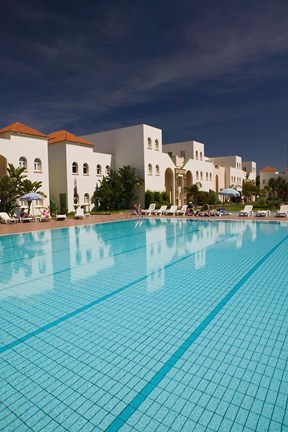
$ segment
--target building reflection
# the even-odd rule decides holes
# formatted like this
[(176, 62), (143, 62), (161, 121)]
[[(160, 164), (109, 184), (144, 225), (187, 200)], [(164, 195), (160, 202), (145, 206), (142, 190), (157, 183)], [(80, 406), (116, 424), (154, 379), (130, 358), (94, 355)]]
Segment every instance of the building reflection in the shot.
[(211, 246), (216, 244), (220, 251), (229, 249), (233, 250), (242, 248), (246, 242), (255, 242), (258, 232), (270, 235), (280, 224), (262, 223), (239, 220), (231, 221), (215, 221), (155, 218), (151, 219), (122, 222), (111, 224), (88, 225), (84, 226), (19, 234), (0, 238), (1, 267), (0, 278), (0, 300), (11, 296), (18, 298), (47, 293), (52, 290), (65, 289), (91, 290), (91, 283), (98, 293), (106, 293), (126, 284), (130, 284), (139, 279), (146, 281), (147, 292), (153, 292), (165, 286), (167, 266), (188, 256), (191, 260), (193, 269), (199, 271), (205, 268)]

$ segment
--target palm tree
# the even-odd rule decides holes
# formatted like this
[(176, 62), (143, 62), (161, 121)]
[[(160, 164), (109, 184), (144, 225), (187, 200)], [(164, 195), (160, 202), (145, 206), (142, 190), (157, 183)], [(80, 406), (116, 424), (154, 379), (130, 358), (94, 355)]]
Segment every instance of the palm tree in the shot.
[(123, 190), (123, 186), (122, 186), (118, 172), (114, 170), (110, 170), (109, 174), (100, 182), (100, 186), (97, 185), (92, 198), (92, 202), (96, 208), (100, 207), (105, 209), (106, 211), (109, 210), (113, 211), (117, 203), (121, 201)]
[(140, 188), (143, 183), (143, 178), (142, 180), (138, 174), (137, 174), (135, 169), (128, 165), (129, 166), (124, 166), (118, 170), (119, 175), (123, 190), (122, 196), (124, 204), (124, 208), (131, 208), (132, 204), (135, 199), (135, 196), (134, 191)]
[(249, 201), (250, 203), (252, 195), (253, 196), (258, 196), (259, 194), (259, 188), (260, 187), (256, 186), (255, 181), (248, 180), (244, 180), (243, 183), (242, 195), (248, 203)]
[(275, 179), (275, 186), (277, 193), (278, 198), (282, 199), (283, 201), (285, 200), (287, 185), (286, 185), (287, 183), (285, 179), (281, 176), (280, 176)]
[(22, 183), (27, 176), (23, 174), (26, 168), (15, 168), (13, 164), (8, 164), (7, 171), (8, 175), (2, 176), (0, 179), (0, 209), (9, 213), (13, 211), (17, 206), (17, 200), (21, 195), (23, 190), (22, 187)]
[[(22, 182), (21, 187), (23, 195), (31, 192), (38, 193), (42, 195), (43, 197), (47, 197), (46, 196), (40, 189), (42, 186), (42, 182), (40, 181), (31, 182), (30, 180), (26, 179), (25, 178)], [(28, 201), (28, 214), (30, 213), (30, 209), (32, 201)]]
[(187, 195), (187, 200), (188, 202), (191, 198), (193, 202), (196, 207), (197, 205), (198, 198), (200, 190), (200, 189), (202, 186), (203, 185), (199, 182), (198, 182), (188, 187), (187, 188), (186, 186), (185, 191)]
[(14, 165), (10, 163), (8, 165), (7, 171), (10, 178), (14, 178), (20, 183), (21, 183), (23, 179), (27, 177), (27, 175), (23, 174), (25, 172), (26, 168), (24, 167), (14, 167)]
[(268, 196), (273, 198), (274, 201), (275, 197), (275, 193), (277, 185), (277, 182), (276, 178), (270, 178), (268, 181), (267, 185), (263, 188), (268, 192)]

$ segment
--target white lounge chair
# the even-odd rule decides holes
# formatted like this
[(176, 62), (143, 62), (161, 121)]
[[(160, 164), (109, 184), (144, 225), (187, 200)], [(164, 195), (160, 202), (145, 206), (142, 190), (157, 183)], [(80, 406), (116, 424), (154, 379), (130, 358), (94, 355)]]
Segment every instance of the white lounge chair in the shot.
[(175, 214), (176, 212), (176, 215), (182, 215), (184, 216), (186, 214), (188, 205), (183, 205), (181, 209), (177, 210), (176, 210)]
[(56, 214), (56, 220), (66, 220), (66, 216), (67, 218), (66, 214)]
[(170, 208), (170, 209), (167, 210), (163, 213), (166, 215), (175, 215), (176, 211), (177, 211), (177, 207), (176, 205), (172, 205)]
[(84, 219), (84, 210), (80, 207), (78, 207), (74, 215), (74, 219)]
[(141, 210), (142, 214), (147, 215), (151, 215), (151, 213), (155, 210), (156, 206), (156, 204), (154, 203), (152, 203), (150, 204), (148, 209)]
[(271, 215), (271, 214), (270, 210), (258, 210), (255, 215), (257, 217), (267, 217)]
[(18, 221), (18, 219), (13, 217), (12, 219), (6, 212), (0, 212), (0, 219), (1, 223), (9, 224), (12, 223), (17, 223)]
[(287, 217), (288, 215), (288, 205), (284, 205), (286, 204), (282, 205), (281, 205), (279, 210), (276, 212), (276, 216), (279, 217)]
[(252, 216), (253, 214), (253, 210), (252, 212), (253, 206), (254, 205), (246, 205), (243, 210), (242, 209), (239, 213), (239, 216)]
[(165, 213), (166, 209), (167, 209), (167, 205), (163, 205), (159, 208), (161, 209), (159, 209), (152, 211), (152, 214), (159, 215), (163, 215), (161, 214)]

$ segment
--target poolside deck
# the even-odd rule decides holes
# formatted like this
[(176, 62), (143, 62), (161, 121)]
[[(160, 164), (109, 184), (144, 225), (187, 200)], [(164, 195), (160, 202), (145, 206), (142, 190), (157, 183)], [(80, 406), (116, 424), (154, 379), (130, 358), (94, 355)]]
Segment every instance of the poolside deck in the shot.
[[(36, 231), (47, 229), (56, 229), (65, 227), (78, 226), (84, 225), (110, 222), (123, 220), (136, 219), (134, 215), (127, 213), (120, 213), (96, 215), (92, 215), (88, 218), (82, 219), (78, 219), (68, 218), (64, 220), (54, 220), (42, 222), (28, 222), (13, 224), (0, 224), (0, 236), (17, 233)], [(266, 221), (277, 221), (288, 222), (288, 218), (271, 216), (265, 217), (257, 217), (253, 216), (249, 217), (240, 217), (237, 215), (230, 215), (218, 217), (188, 216), (155, 216), (144, 216), (144, 218), (179, 218), (184, 218), (204, 220), (241, 220)]]

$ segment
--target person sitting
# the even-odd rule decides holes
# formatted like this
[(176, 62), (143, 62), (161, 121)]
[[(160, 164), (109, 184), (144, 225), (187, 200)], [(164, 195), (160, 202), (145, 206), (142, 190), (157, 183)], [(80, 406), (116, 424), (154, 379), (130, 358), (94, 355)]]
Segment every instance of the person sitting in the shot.
[(20, 215), (21, 220), (23, 218), (28, 218), (29, 216), (29, 215), (25, 210), (25, 208), (21, 208)]
[(47, 221), (51, 219), (50, 216), (49, 210), (46, 207), (41, 214), (42, 214), (41, 219), (40, 217), (40, 221)]
[(209, 204), (203, 204), (202, 208), (199, 214), (201, 216), (210, 216), (210, 208)]
[(140, 202), (138, 202), (134, 204), (134, 209), (132, 213), (138, 217), (139, 218), (143, 218), (143, 215), (142, 215)]
[(192, 215), (193, 217), (194, 213), (194, 204), (190, 201), (187, 206), (187, 212), (186, 214), (188, 215)]

